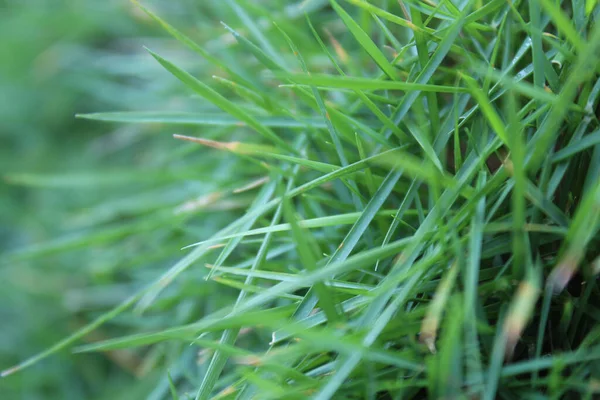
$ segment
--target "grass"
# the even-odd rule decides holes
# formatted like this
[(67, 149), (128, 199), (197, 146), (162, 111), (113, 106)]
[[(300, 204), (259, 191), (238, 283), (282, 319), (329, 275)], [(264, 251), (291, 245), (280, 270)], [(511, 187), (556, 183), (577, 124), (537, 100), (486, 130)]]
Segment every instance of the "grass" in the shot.
[(600, 153), (597, 112), (599, 91), (600, 8), (594, 2), (506, 1), (309, 1), (305, 2), (228, 0), (195, 6), (181, 3), (193, 15), (194, 27), (186, 27), (184, 14), (167, 22), (166, 10), (134, 3), (173, 40), (147, 44), (149, 56), (163, 67), (164, 90), (148, 89), (160, 108), (80, 114), (81, 118), (137, 128), (152, 149), (136, 169), (73, 174), (12, 173), (6, 177), (12, 184), (73, 189), (87, 185), (109, 185), (104, 198), (79, 216), (84, 222), (68, 236), (12, 250), (2, 258), (6, 264), (28, 268), (36, 262), (59, 262), (66, 271), (80, 266), (97, 277), (79, 288), (76, 304), (79, 329), (54, 345), (2, 372), (7, 383), (66, 352), (103, 354), (109, 361), (109, 382), (133, 375), (115, 396), (206, 399), (331, 398), (399, 399), (404, 398), (594, 398), (600, 391), (599, 295)]

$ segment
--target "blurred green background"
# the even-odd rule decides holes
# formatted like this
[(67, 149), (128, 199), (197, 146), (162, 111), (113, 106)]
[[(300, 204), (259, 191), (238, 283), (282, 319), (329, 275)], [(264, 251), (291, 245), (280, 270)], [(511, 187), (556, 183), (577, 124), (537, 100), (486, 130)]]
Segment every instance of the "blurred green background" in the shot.
[[(161, 127), (108, 124), (74, 118), (77, 113), (120, 110), (181, 109), (183, 100), (189, 97), (145, 51), (143, 45), (168, 54), (182, 51), (132, 3), (120, 0), (0, 0), (0, 166), (2, 173), (0, 187), (0, 369), (4, 369), (52, 345), (109, 308), (116, 305), (182, 255), (172, 251), (192, 242), (189, 225), (179, 227), (182, 218), (173, 218), (172, 208), (211, 189), (210, 183), (185, 177), (202, 175), (190, 169), (185, 157), (195, 147), (172, 144), (173, 140)], [(64, 351), (26, 371), (0, 380), (0, 399), (145, 398), (156, 385), (156, 376), (146, 373), (161, 356), (153, 355), (144, 366), (134, 353), (74, 355)], [(192, 23), (198, 4), (179, 0), (175, 5), (167, 2), (145, 2), (185, 28), (198, 29)], [(126, 331), (129, 320), (125, 318), (112, 324)], [(183, 66), (192, 55), (184, 52), (177, 55)], [(112, 335), (101, 329), (90, 340)], [(176, 314), (185, 319), (187, 304)], [(220, 174), (217, 162), (213, 174)], [(210, 222), (201, 228), (211, 230)], [(170, 212), (160, 213), (165, 206)]]

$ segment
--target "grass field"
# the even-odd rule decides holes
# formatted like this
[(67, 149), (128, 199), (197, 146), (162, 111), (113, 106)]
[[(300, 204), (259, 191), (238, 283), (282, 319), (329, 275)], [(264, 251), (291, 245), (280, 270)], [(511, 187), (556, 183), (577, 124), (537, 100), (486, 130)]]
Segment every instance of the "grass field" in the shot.
[(152, 2), (62, 2), (60, 8), (3, 1), (0, 27), (11, 33), (1, 85), (7, 101), (2, 113), (0, 164), (3, 168), (0, 279), (0, 342), (0, 398), (19, 399), (214, 399), (522, 399), (595, 398), (600, 392), (600, 293), (596, 276), (600, 270), (600, 132), (597, 114), (600, 89), (600, 7), (596, 1), (367, 0), (244, 0)]

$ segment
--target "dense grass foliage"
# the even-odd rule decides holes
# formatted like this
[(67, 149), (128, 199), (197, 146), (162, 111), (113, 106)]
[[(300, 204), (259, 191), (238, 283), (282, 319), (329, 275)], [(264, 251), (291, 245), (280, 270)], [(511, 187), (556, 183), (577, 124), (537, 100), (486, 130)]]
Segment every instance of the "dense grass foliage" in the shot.
[[(594, 0), (477, 1), (308, 0), (304, 2), (227, 0), (182, 6), (188, 14), (139, 4), (139, 13), (172, 37), (170, 42), (147, 39), (148, 56), (163, 73), (140, 68), (135, 75), (159, 81), (146, 89), (147, 98), (133, 110), (83, 114), (78, 117), (111, 122), (117, 129), (101, 147), (130, 140), (147, 144), (113, 169), (107, 161), (89, 173), (9, 175), (14, 183), (62, 186), (77, 191), (80, 184), (106, 188), (102, 201), (80, 210), (67, 236), (14, 250), (4, 260), (14, 268), (52, 262), (63, 275), (81, 269), (87, 278), (60, 293), (73, 309), (73, 334), (44, 350), (3, 373), (8, 382), (33, 372), (25, 367), (42, 365), (71, 350), (79, 353), (68, 358), (105, 357), (108, 362), (89, 372), (111, 389), (101, 393), (112, 398), (344, 399), (465, 398), (592, 398), (600, 392), (599, 292), (600, 134), (598, 117), (600, 43), (599, 8)], [(131, 72), (136, 66), (117, 63)]]

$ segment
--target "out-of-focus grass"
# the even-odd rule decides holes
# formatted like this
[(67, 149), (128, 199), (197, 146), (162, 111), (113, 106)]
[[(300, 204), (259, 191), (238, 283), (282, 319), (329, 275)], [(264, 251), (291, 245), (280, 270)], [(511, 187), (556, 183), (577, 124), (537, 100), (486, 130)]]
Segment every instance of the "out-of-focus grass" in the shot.
[[(76, 50), (91, 77), (64, 76), (80, 85), (85, 103), (72, 108), (79, 112), (94, 110), (46, 141), (40, 166), (19, 164), (12, 150), (6, 179), (37, 204), (16, 200), (7, 209), (18, 232), (2, 259), (4, 320), (17, 321), (1, 334), (7, 360), (2, 389), (14, 397), (43, 392), (36, 380), (54, 386), (48, 397), (197, 398), (452, 398), (593, 397), (598, 391), (598, 259), (600, 153), (597, 116), (600, 33), (597, 2), (413, 1), (312, 0), (308, 2), (227, 0), (144, 4), (149, 10), (123, 8), (115, 16), (164, 29), (175, 41), (154, 36), (128, 40), (126, 31), (111, 31), (104, 40)], [(144, 56), (138, 52), (142, 42), (150, 49)], [(72, 142), (62, 139), (84, 130)], [(76, 345), (77, 356), (65, 356)]]
[[(139, 244), (124, 240), (119, 250), (101, 240), (75, 245), (79, 250), (60, 254), (50, 251), (37, 258), (13, 257), (16, 250), (70, 235), (74, 238), (85, 238), (90, 228), (121, 232), (119, 237), (148, 229), (140, 226), (128, 227), (136, 214), (153, 211), (160, 203), (175, 203), (188, 192), (194, 193), (194, 185), (175, 190), (165, 187), (173, 179), (183, 177), (177, 171), (161, 170), (161, 163), (166, 162), (155, 129), (107, 126), (75, 118), (76, 113), (109, 110), (130, 110), (169, 107), (159, 94), (171, 91), (169, 83), (154, 78), (161, 72), (143, 48), (143, 44), (165, 48), (169, 45), (156, 35), (157, 29), (137, 8), (124, 1), (23, 1), (1, 0), (0, 5), (0, 172), (0, 252), (4, 258), (0, 268), (0, 364), (8, 365), (26, 357), (32, 348), (45, 348), (87, 322), (90, 316), (122, 299), (135, 285), (120, 268), (129, 261), (121, 257), (127, 247), (133, 260), (143, 255), (134, 250)], [(33, 369), (33, 373), (0, 380), (0, 399), (74, 399), (125, 396), (135, 379), (128, 359), (100, 356), (71, 357), (65, 354)], [(181, 16), (181, 8), (167, 6), (162, 9), (168, 14)], [(140, 196), (141, 188), (153, 188), (152, 196)], [(143, 177), (141, 170), (151, 173)]]

